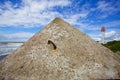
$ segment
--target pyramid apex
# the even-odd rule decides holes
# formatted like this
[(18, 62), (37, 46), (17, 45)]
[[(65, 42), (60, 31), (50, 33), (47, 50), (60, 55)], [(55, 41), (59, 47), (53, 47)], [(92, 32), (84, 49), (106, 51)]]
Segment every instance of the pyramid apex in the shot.
[(60, 17), (56, 17), (54, 20), (62, 20)]
[(52, 21), (54, 22), (65, 21), (59, 17), (57, 17)]

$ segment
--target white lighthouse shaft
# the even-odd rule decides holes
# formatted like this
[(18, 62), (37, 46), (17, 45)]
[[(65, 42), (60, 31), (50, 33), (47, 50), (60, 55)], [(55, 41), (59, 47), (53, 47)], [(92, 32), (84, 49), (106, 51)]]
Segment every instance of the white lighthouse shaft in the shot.
[(102, 32), (102, 35), (101, 40), (104, 45), (105, 42), (105, 32)]

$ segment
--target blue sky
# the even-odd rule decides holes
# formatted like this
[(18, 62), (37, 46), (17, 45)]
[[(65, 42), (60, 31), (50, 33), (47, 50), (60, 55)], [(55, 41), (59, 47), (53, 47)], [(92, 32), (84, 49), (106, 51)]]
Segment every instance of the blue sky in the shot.
[(106, 30), (105, 35), (105, 37), (106, 41), (115, 40), (120, 40), (120, 0), (0, 0), (0, 41), (25, 41), (27, 40), (37, 32), (42, 29), (42, 28), (56, 17), (60, 17), (71, 24), (77, 28), (90, 36), (95, 40), (100, 40), (101, 30), (102, 25), (104, 25)]

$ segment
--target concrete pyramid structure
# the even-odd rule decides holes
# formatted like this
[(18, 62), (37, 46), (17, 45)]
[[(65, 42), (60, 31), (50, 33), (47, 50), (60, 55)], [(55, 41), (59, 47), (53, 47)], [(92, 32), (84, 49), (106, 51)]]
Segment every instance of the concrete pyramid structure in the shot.
[(59, 18), (56, 18), (44, 28), (44, 29), (37, 33), (30, 39), (26, 42), (19, 48), (0, 62), (0, 80), (68, 80), (93, 79), (119, 79), (120, 77), (120, 60), (115, 56), (113, 52), (106, 48), (101, 45), (93, 40), (88, 36), (82, 32), (75, 28), (70, 25), (70, 24)]

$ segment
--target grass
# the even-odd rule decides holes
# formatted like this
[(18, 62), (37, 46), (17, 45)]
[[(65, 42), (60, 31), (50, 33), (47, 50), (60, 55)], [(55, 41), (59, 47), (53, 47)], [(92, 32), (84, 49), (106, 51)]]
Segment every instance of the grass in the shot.
[(120, 52), (120, 41), (112, 41), (105, 44), (101, 44), (104, 46), (108, 48), (114, 52)]

